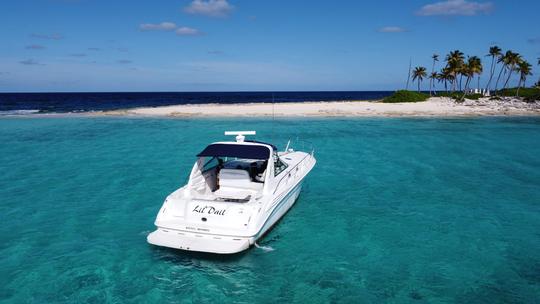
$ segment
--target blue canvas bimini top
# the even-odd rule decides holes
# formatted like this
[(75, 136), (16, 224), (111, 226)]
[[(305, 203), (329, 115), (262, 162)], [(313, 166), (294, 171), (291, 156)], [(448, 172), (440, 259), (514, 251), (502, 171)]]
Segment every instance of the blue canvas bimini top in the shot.
[(277, 151), (277, 147), (275, 145), (268, 143), (260, 141), (252, 140), (245, 140), (245, 142), (249, 142), (254, 143), (264, 144), (270, 146), (271, 146), (274, 151)]
[(271, 151), (268, 147), (259, 145), (252, 145), (230, 144), (212, 144), (208, 146), (196, 156), (201, 157), (233, 157), (251, 159), (270, 159)]

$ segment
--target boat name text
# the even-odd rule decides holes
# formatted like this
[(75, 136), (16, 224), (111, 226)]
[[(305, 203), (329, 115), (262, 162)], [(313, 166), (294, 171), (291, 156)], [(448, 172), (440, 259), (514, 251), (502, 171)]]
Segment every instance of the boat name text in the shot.
[(224, 215), (226, 209), (217, 209), (211, 206), (206, 206), (202, 207), (198, 205), (195, 207), (192, 212), (203, 213), (218, 215)]

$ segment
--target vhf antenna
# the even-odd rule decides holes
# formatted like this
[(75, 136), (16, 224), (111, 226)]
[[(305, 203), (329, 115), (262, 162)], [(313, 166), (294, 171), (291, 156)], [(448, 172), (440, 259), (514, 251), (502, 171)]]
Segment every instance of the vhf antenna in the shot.
[(274, 94), (272, 91), (272, 115), (271, 132), (271, 136), (273, 142), (274, 140), (274, 129), (275, 111), (274, 107), (275, 105)]

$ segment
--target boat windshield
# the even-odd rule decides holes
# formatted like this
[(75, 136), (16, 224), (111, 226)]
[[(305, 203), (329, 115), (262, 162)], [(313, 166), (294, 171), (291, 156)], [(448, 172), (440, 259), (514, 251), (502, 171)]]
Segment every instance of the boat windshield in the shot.
[(196, 156), (201, 157), (222, 157), (250, 159), (262, 160), (266, 160), (270, 158), (272, 152), (268, 146), (261, 145), (245, 144), (226, 144), (219, 143), (215, 144), (212, 144), (208, 146)]

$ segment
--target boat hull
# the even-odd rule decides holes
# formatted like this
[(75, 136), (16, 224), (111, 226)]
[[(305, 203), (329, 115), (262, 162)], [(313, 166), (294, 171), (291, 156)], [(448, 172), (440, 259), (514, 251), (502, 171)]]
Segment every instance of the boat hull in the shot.
[(147, 238), (148, 243), (158, 246), (167, 247), (181, 250), (222, 254), (234, 254), (246, 250), (269, 231), (285, 214), (294, 204), (300, 193), (302, 185), (302, 181), (281, 197), (272, 210), (259, 232), (252, 237), (236, 236), (225, 236), (210, 234), (196, 233), (163, 228), (159, 228), (155, 231), (149, 234)]
[(263, 236), (280, 220), (295, 203), (301, 191), (302, 185), (302, 181), (301, 181), (283, 196), (279, 201), (266, 221), (262, 228), (256, 236), (254, 240), (259, 240)]
[(190, 251), (205, 252), (221, 254), (232, 254), (246, 250), (253, 242), (253, 238), (223, 236), (208, 234), (203, 234), (159, 228), (157, 230), (149, 234), (147, 238), (148, 243), (159, 246)]

